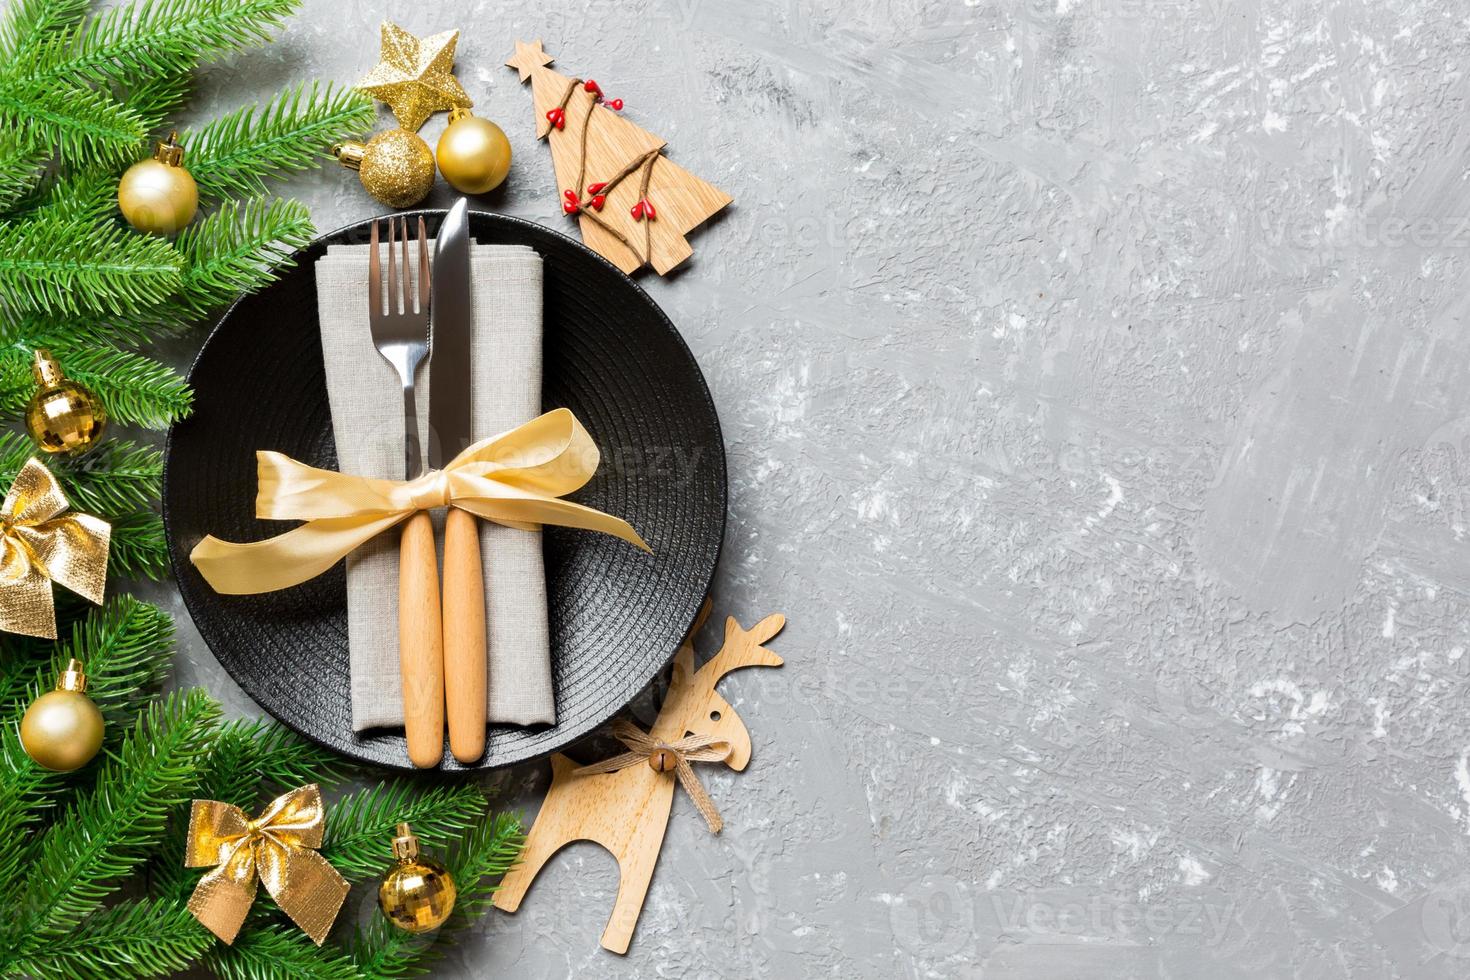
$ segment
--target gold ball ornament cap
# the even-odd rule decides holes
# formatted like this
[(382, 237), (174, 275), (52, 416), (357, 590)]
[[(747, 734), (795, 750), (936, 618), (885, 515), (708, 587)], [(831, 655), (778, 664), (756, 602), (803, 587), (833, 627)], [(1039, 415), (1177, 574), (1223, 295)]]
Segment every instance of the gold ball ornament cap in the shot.
[(465, 109), (457, 108), (450, 112), (449, 123), (438, 141), (436, 157), (440, 172), (455, 189), (465, 194), (483, 194), (499, 186), (506, 179), (512, 160), (511, 144), (502, 129), (490, 120), (475, 116)]
[(105, 407), (99, 397), (86, 386), (66, 378), (59, 364), (47, 349), (37, 349), (34, 355), (32, 372), (39, 389), (32, 397), (26, 409), (26, 423), (28, 431), (41, 450), (53, 454), (81, 455), (97, 445), (106, 430), (108, 417)]
[(123, 174), (118, 185), (118, 205), (126, 220), (137, 230), (152, 234), (172, 234), (187, 225), (197, 212), (199, 198), (197, 185), (189, 171), (182, 166), (184, 150), (177, 142), (177, 133), (171, 133), (168, 139), (156, 145), (153, 158), (136, 163)]
[(441, 926), (452, 912), (457, 895), (457, 889), (448, 871), (438, 862), (420, 855), (418, 838), (412, 834), (408, 824), (400, 823), (397, 827), (392, 849), (396, 862), (384, 877), (379, 889), (379, 905), (382, 912), (394, 926), (412, 933), (426, 932)]
[(400, 128), (378, 133), (365, 144), (354, 141), (347, 141), (334, 145), (332, 152), (343, 166), (357, 171), (364, 188), (378, 201), (395, 208), (409, 207), (422, 201), (432, 187), (435, 173), (434, 156), (426, 143), (416, 134)]
[(21, 721), (20, 737), (24, 750), (39, 765), (52, 771), (67, 772), (81, 768), (95, 757), (102, 744), (105, 727), (103, 716), (93, 701), (85, 695), (86, 677), (79, 661), (72, 659), (58, 680), (56, 689), (37, 698), (28, 708)]

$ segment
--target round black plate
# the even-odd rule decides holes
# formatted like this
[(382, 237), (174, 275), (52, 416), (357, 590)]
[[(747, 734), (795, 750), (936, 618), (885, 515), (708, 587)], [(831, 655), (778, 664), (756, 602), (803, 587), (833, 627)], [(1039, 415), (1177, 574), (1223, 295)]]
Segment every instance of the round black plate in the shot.
[[(544, 406), (572, 408), (603, 452), (599, 473), (572, 499), (628, 519), (654, 549), (651, 557), (609, 536), (548, 527), (544, 537), (557, 717), (554, 727), (491, 726), (485, 758), (471, 768), (490, 769), (544, 756), (584, 737), (631, 701), (670, 660), (709, 588), (722, 542), (727, 492), (724, 450), (713, 402), (693, 355), (669, 320), (638, 286), (585, 246), (539, 225), (501, 215), (471, 211), (469, 224), (476, 242), (529, 244), (544, 260)], [(182, 597), (201, 634), (224, 668), (264, 709), (297, 732), (349, 757), (409, 769), (403, 735), (389, 731), (352, 733), (343, 563), (301, 587), (255, 596), (216, 595), (188, 561), (188, 552), (206, 534), (238, 541), (265, 538), (293, 525), (254, 519), (255, 450), (271, 448), (318, 467), (337, 468), (319, 339), (314, 264), (330, 244), (367, 242), (369, 221), (326, 235), (301, 251), (277, 283), (237, 301), (209, 336), (188, 375), (197, 395), (193, 415), (170, 431), (162, 501), (170, 552)], [(423, 211), (429, 222), (431, 235), (445, 212)], [(446, 752), (444, 769), (462, 768)]]

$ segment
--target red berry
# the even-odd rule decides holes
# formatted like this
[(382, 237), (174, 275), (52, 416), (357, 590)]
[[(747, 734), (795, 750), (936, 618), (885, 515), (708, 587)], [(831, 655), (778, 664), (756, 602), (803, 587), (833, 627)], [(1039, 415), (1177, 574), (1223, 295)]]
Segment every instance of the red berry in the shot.
[(558, 130), (564, 129), (565, 121), (565, 114), (563, 109), (559, 108), (554, 108), (546, 113), (546, 117), (551, 124)]
[(620, 98), (615, 98), (606, 103), (610, 108), (616, 111), (622, 110), (624, 106), (624, 101)]
[(565, 213), (569, 215), (579, 213), (580, 207), (577, 195), (572, 190), (568, 189), (563, 191), (563, 209)]
[(595, 195), (601, 193), (606, 186), (606, 182), (596, 182), (588, 186), (587, 193)]
[(599, 84), (594, 80), (588, 79), (584, 85), (584, 90), (597, 96), (601, 96), (602, 93)]
[(635, 220), (642, 220), (644, 212), (644, 202), (641, 200), (630, 209), (630, 216)]
[(590, 203), (593, 209), (600, 212), (605, 204), (605, 195), (599, 194), (593, 196)]
[(657, 214), (656, 210), (651, 202), (645, 199), (643, 202), (645, 215), (649, 220), (653, 220), (657, 218)]

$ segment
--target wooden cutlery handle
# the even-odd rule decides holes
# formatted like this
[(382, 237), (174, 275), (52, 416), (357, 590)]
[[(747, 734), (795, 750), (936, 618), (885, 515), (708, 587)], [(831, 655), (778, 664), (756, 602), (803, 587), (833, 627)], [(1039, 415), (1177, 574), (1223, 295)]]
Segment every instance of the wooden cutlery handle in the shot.
[(429, 514), (422, 511), (413, 515), (404, 525), (400, 543), (400, 585), (399, 630), (400, 662), (406, 741), (410, 760), (416, 767), (429, 768), (438, 765), (443, 756), (445, 699), (443, 654), (438, 575), (433, 527)]
[(443, 604), (443, 638), (449, 737), (451, 752), (458, 761), (468, 764), (478, 760), (484, 752), (486, 740), (487, 672), (485, 595), (477, 519), (465, 511), (451, 507), (446, 517)]

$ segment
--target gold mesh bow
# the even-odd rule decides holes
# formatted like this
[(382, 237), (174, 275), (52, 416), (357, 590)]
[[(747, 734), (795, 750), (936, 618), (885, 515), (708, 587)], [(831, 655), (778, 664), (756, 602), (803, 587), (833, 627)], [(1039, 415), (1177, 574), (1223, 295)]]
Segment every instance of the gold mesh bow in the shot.
[(3, 540), (3, 552), (0, 556), (0, 630), (51, 639), (57, 637), (52, 581), (96, 604), (103, 601), (110, 541), (110, 524), (92, 515), (68, 513), (69, 505), (57, 480), (39, 459), (32, 457), (26, 462), (12, 484), (0, 510), (0, 536)]
[(253, 821), (237, 806), (210, 800), (195, 800), (192, 807), (185, 860), (186, 867), (214, 867), (199, 880), (187, 907), (201, 923), (227, 944), (232, 944), (254, 900), (259, 880), (285, 913), (319, 945), (325, 940), (350, 887), (332, 866), (316, 852), (323, 840), (324, 806), (317, 784), (310, 784), (276, 797)]

